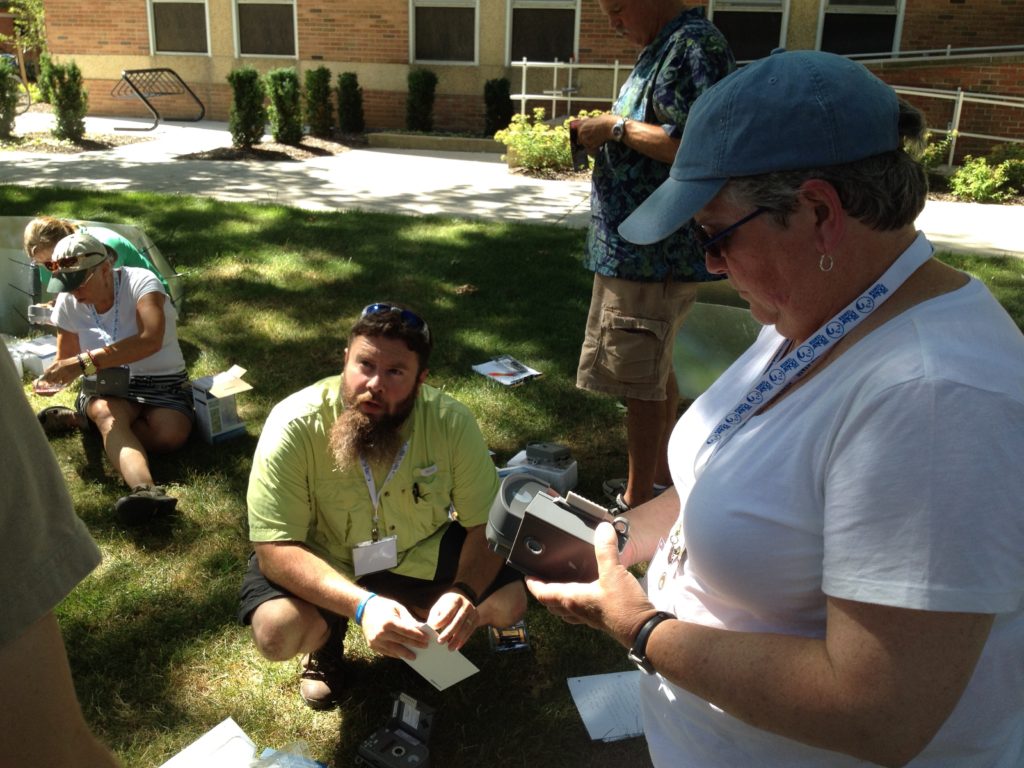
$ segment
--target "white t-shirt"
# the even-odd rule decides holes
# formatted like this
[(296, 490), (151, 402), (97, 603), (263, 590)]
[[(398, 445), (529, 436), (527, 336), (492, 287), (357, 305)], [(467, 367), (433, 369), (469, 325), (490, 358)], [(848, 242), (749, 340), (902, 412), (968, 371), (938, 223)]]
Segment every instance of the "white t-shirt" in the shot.
[(172, 374), (185, 371), (185, 362), (179, 346), (176, 328), (177, 313), (158, 279), (146, 269), (124, 267), (114, 270), (117, 301), (106, 313), (97, 313), (92, 305), (80, 303), (70, 292), (58, 294), (51, 318), (60, 329), (77, 333), (81, 350), (94, 349), (137, 334), (138, 330), (136, 308), (139, 300), (147, 294), (157, 292), (164, 296), (163, 306), (165, 318), (163, 343), (161, 349), (154, 354), (130, 364), (131, 376)]
[[(915, 609), (990, 613), (998, 615), (977, 668), (957, 708), (912, 766), (1024, 766), (1024, 470), (1024, 337), (982, 284), (973, 280), (963, 288), (913, 307), (862, 339), (771, 409), (755, 416), (715, 453), (697, 478), (694, 471), (696, 453), (720, 418), (739, 402), (770, 361), (783, 340), (773, 328), (765, 328), (753, 346), (687, 411), (673, 432), (668, 453), (680, 499), (687, 556), (681, 569), (669, 563), (663, 546), (650, 564), (646, 585), (654, 605), (690, 622), (732, 630), (824, 637), (826, 596)], [(866, 763), (755, 729), (655, 675), (642, 681), (646, 735), (657, 766), (852, 766)]]

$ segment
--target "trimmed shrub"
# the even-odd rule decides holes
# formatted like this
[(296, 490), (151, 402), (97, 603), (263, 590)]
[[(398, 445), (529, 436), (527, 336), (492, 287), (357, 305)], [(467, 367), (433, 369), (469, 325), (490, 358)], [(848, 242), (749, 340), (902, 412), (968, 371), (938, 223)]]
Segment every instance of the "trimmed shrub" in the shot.
[(414, 131), (429, 132), (433, 130), (433, 111), (436, 87), (438, 80), (437, 75), (430, 70), (422, 69), (415, 69), (410, 71), (407, 78), (408, 92), (406, 107), (406, 126), (408, 130)]
[(330, 86), (331, 82), (331, 72), (327, 67), (321, 66), (305, 72), (304, 87), (305, 109), (306, 120), (311, 135), (324, 138), (330, 137), (333, 126)]
[(261, 140), (265, 130), (267, 114), (264, 104), (265, 90), (260, 74), (252, 67), (247, 66), (232, 71), (228, 74), (227, 79), (232, 89), (232, 101), (229, 118), (229, 129), (234, 147), (244, 149), (248, 149)]
[(950, 179), (950, 189), (957, 198), (973, 202), (1002, 202), (1013, 196), (1017, 191), (1008, 186), (1005, 163), (991, 166), (984, 157), (975, 158), (968, 155)]
[(16, 76), (16, 72), (10, 61), (4, 58), (0, 58), (0, 140), (9, 140), (13, 134), (16, 113), (19, 81)]
[(270, 104), (268, 111), (271, 127), (271, 134), (275, 142), (291, 145), (298, 145), (303, 137), (301, 99), (298, 75), (294, 68), (278, 68), (269, 71), (265, 77)]
[(362, 133), (365, 128), (362, 97), (362, 90), (359, 85), (356, 73), (350, 72), (344, 72), (339, 75), (338, 82), (338, 97), (339, 129), (344, 134), (351, 134)]
[(85, 130), (84, 117), (88, 110), (88, 99), (79, 66), (73, 61), (66, 65), (51, 65), (52, 74), (51, 93), (56, 121), (52, 133), (57, 138), (78, 143), (82, 140)]
[(484, 89), (485, 111), (485, 134), (492, 137), (497, 131), (505, 129), (510, 125), (514, 111), (510, 95), (510, 84), (508, 78), (499, 78), (486, 81)]
[(47, 103), (52, 103), (53, 96), (52, 73), (53, 63), (51, 57), (46, 52), (39, 55), (39, 74), (37, 80), (37, 84), (40, 100)]

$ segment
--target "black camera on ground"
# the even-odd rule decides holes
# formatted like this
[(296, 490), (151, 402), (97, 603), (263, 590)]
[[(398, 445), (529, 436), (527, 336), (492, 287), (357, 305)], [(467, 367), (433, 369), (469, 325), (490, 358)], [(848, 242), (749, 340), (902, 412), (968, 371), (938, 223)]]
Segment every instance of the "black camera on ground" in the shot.
[(376, 768), (429, 768), (429, 752), (427, 745), (434, 718), (435, 710), (422, 704), (405, 693), (393, 694), (393, 704), (391, 716), (385, 725), (359, 745), (354, 762), (356, 766), (372, 766)]

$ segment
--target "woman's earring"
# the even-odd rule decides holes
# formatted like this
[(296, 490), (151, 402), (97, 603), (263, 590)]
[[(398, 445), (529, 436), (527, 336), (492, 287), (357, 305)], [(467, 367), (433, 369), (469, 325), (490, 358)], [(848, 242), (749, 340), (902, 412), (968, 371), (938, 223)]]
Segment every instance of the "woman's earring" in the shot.
[(829, 254), (825, 253), (819, 257), (819, 269), (823, 272), (828, 272), (832, 270), (834, 265), (834, 260)]

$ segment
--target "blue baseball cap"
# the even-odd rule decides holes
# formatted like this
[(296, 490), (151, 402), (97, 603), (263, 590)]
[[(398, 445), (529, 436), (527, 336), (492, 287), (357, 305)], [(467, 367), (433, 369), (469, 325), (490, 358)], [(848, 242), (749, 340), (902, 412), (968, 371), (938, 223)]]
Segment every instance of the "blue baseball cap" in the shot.
[(635, 244), (651, 244), (664, 239), (681, 227), (717, 195), (730, 178), (843, 164), (899, 149), (901, 142), (898, 128), (899, 102), (894, 90), (855, 61), (833, 54), (816, 51), (785, 51), (781, 49), (728, 75), (700, 96), (691, 109), (670, 175), (619, 227), (620, 236)]

